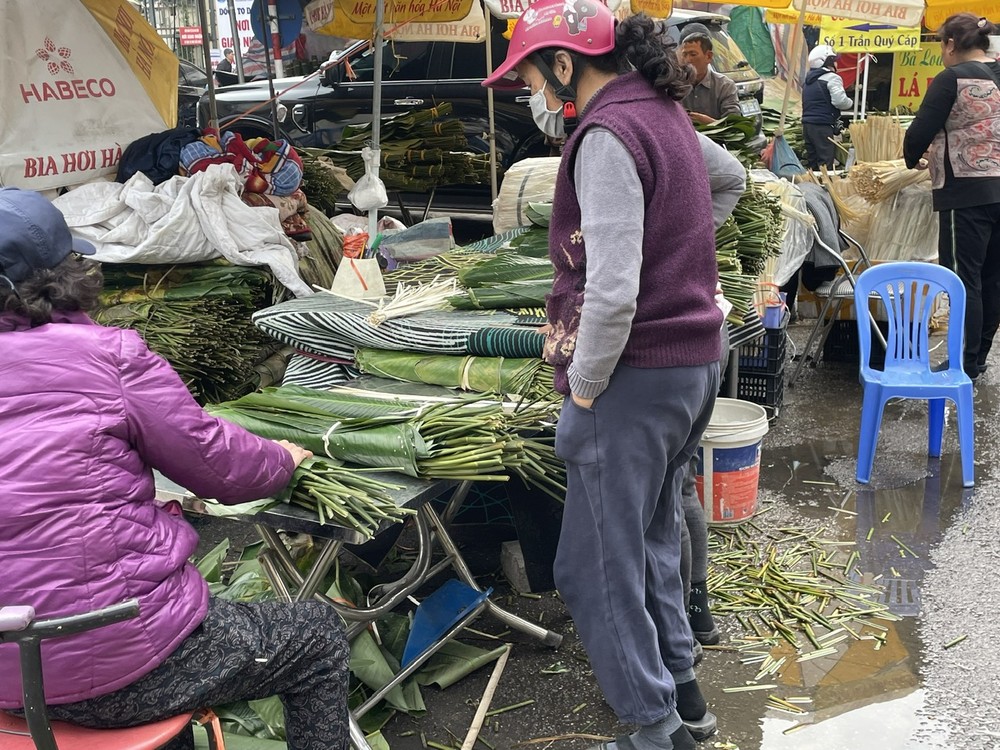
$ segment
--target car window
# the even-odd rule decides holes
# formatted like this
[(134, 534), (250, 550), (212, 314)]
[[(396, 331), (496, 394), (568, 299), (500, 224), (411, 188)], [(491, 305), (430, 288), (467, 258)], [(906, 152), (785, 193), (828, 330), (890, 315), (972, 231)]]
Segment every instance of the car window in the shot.
[(206, 87), (208, 83), (206, 74), (196, 66), (182, 61), (179, 66), (180, 82), (183, 85), (198, 87)]
[[(425, 80), (427, 78), (430, 53), (433, 46), (431, 42), (396, 42), (390, 41), (385, 44), (383, 58), (382, 81), (393, 81)], [(351, 58), (350, 63), (358, 82), (372, 82), (374, 78), (374, 55), (371, 49), (362, 48), (359, 54)]]
[(717, 72), (722, 73), (732, 72), (747, 67), (746, 59), (739, 47), (729, 34), (723, 30), (710, 29), (710, 33), (713, 43), (714, 56), (712, 65)]

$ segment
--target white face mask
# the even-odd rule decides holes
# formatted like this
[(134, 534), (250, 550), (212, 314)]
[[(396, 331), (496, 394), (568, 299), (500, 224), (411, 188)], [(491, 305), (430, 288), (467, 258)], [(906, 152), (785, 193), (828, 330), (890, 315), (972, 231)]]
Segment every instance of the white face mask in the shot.
[(529, 103), (533, 119), (540, 130), (546, 135), (553, 138), (562, 138), (565, 134), (564, 120), (562, 108), (553, 111), (548, 109), (544, 91), (547, 84), (543, 83), (542, 88), (530, 96)]

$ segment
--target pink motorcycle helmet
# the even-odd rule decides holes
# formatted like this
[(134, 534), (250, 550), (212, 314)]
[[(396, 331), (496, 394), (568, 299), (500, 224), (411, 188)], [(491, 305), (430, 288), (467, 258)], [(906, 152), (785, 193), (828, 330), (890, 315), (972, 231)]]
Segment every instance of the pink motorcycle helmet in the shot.
[(481, 85), (494, 88), (523, 88), (525, 84), (516, 73), (515, 67), (535, 52), (548, 48), (559, 48), (586, 56), (599, 56), (612, 51), (615, 46), (615, 16), (600, 0), (540, 0), (531, 5), (519, 18), (512, 35), (506, 59)]

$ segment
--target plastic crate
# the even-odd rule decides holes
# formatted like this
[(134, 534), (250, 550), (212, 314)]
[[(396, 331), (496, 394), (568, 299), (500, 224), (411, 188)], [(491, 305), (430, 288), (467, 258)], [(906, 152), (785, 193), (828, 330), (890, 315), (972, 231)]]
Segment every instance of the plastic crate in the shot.
[[(855, 364), (860, 363), (860, 351), (858, 338), (857, 321), (835, 321), (823, 348), (823, 360), (830, 362), (841, 362)], [(886, 354), (873, 335), (873, 338), (869, 363), (873, 369), (883, 369)], [(878, 321), (878, 325), (884, 336), (888, 335), (888, 323), (884, 321)]]
[[(738, 376), (737, 391), (737, 398), (761, 405), (767, 410), (769, 419), (777, 418), (783, 403), (784, 381), (784, 374), (783, 369), (776, 373), (763, 373), (745, 372), (741, 369)], [(720, 389), (720, 395), (728, 396), (728, 384), (724, 381)]]
[(747, 373), (740, 371), (737, 387), (737, 395), (739, 399), (758, 404), (765, 407), (768, 411), (768, 416), (772, 419), (777, 417), (783, 403), (784, 377), (783, 371), (771, 374), (767, 373)]
[(743, 344), (739, 349), (739, 366), (740, 372), (775, 374), (783, 371), (786, 352), (788, 313), (785, 312), (779, 328), (765, 329), (765, 334), (757, 339)]

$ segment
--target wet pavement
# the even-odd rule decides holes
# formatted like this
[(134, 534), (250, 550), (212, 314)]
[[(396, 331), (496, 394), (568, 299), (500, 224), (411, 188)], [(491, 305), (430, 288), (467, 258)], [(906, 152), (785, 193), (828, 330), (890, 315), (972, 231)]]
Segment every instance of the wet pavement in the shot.
[[(899, 621), (874, 621), (883, 629), (884, 645), (871, 638), (881, 631), (857, 629), (866, 640), (833, 640), (835, 653), (799, 663), (791, 647), (781, 642), (768, 653), (787, 662), (777, 674), (757, 681), (776, 686), (760, 692), (723, 692), (753, 682), (761, 664), (749, 664), (737, 648), (748, 633), (734, 616), (716, 617), (723, 631), (722, 650), (708, 651), (696, 672), (711, 709), (719, 718), (719, 732), (699, 747), (731, 750), (1000, 750), (1000, 596), (996, 582), (1000, 565), (1000, 425), (996, 418), (1000, 392), (1000, 363), (981, 377), (976, 389), (976, 488), (963, 491), (953, 410), (949, 407), (942, 460), (927, 459), (926, 407), (916, 402), (894, 402), (886, 408), (871, 485), (858, 485), (854, 479), (860, 400), (855, 364), (825, 363), (804, 370), (794, 388), (785, 387), (784, 406), (764, 440), (760, 487), (762, 513), (753, 521), (760, 533), (779, 528), (800, 527), (857, 552), (851, 578), (885, 586), (880, 596)], [(496, 602), (565, 636), (564, 644), (556, 651), (509, 632), (488, 616), (479, 618), (461, 640), (491, 649), (506, 641), (514, 648), (491, 705), (495, 712), (481, 734), (480, 750), (524, 748), (582, 750), (624, 731), (604, 701), (564, 608), (554, 591), (530, 598), (513, 593), (499, 573), (499, 539), (491, 538), (490, 526), (454, 531), (484, 585), (494, 585)], [(460, 748), (492, 670), (490, 665), (445, 690), (427, 686), (422, 691), (428, 712), (420, 717), (397, 715), (382, 730), (393, 750)], [(789, 358), (805, 342), (812, 320), (789, 326)], [(799, 715), (766, 706), (771, 695), (798, 700)], [(813, 648), (801, 639), (803, 654)]]
[[(1000, 713), (995, 696), (1000, 684), (1000, 600), (995, 582), (1000, 566), (1000, 480), (994, 467), (1000, 450), (998, 366), (981, 377), (976, 396), (977, 487), (963, 491), (953, 411), (949, 409), (942, 460), (927, 458), (926, 407), (916, 402), (896, 402), (887, 406), (871, 485), (859, 485), (854, 479), (860, 399), (855, 366), (836, 362), (805, 369), (794, 388), (785, 388), (784, 406), (764, 440), (760, 496), (765, 512), (754, 521), (760, 529), (807, 528), (858, 552), (851, 577), (885, 587), (879, 598), (900, 618), (896, 622), (877, 621), (884, 629), (884, 645), (873, 639), (834, 641), (836, 653), (799, 663), (790, 645), (775, 646), (770, 655), (788, 657), (784, 670), (758, 681), (776, 685), (772, 690), (724, 693), (724, 689), (752, 684), (760, 665), (743, 663), (736, 648), (747, 632), (734, 617), (719, 617), (724, 649), (708, 651), (697, 676), (712, 710), (719, 716), (719, 733), (700, 747), (730, 750), (936, 750), (983, 750), (1000, 748)], [(481, 736), (495, 748), (585, 748), (623, 731), (603, 700), (558, 596), (549, 592), (540, 599), (501, 594), (504, 605), (567, 636), (557, 652), (513, 635), (504, 635), (515, 647), (491, 707), (498, 709), (532, 700), (531, 704), (496, 715)], [(459, 748), (490, 673), (486, 668), (445, 691), (424, 690), (428, 713), (419, 719), (399, 715), (383, 731), (394, 750), (418, 750), (427, 742)], [(766, 707), (770, 695), (797, 700), (801, 715)], [(790, 353), (804, 342), (811, 320), (790, 326)], [(487, 617), (479, 620), (475, 628), (495, 634), (503, 629)], [(496, 642), (480, 637), (478, 644), (491, 648)]]

